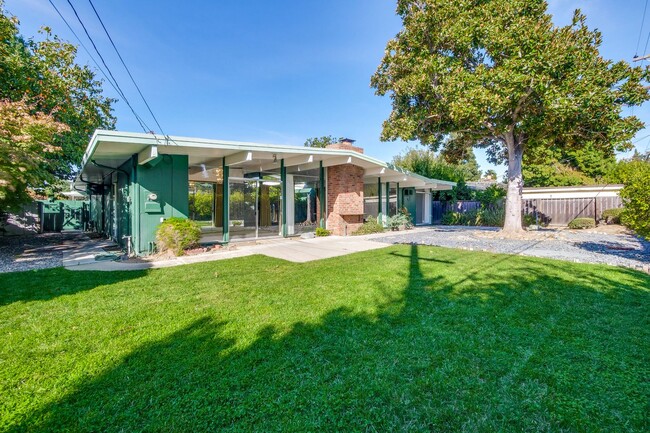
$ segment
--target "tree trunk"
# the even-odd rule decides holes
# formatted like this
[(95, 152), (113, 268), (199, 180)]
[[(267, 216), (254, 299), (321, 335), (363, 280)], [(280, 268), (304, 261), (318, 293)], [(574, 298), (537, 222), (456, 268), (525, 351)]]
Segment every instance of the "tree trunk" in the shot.
[(516, 141), (514, 134), (511, 132), (505, 135), (508, 152), (508, 180), (505, 211), (505, 220), (503, 230), (504, 232), (515, 233), (523, 231), (521, 218), (522, 210), (522, 199), (523, 179), (522, 172), (523, 144)]

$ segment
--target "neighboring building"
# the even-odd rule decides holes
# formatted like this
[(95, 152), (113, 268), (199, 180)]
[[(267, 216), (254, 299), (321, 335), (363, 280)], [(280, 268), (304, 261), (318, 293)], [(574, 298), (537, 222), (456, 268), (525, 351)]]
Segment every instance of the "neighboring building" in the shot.
[(191, 218), (201, 223), (204, 242), (227, 242), (238, 239), (254, 239), (270, 236), (290, 236), (312, 231), (318, 226), (328, 228), (334, 235), (348, 235), (356, 231), (367, 217), (394, 215), (398, 208), (406, 207), (413, 216), (415, 223), (426, 224), (431, 222), (431, 191), (451, 189), (455, 183), (422, 177), (363, 154), (363, 150), (348, 140), (323, 148), (314, 148), (176, 137), (164, 137), (151, 134), (97, 130), (91, 139), (83, 159), (82, 168), (77, 178), (77, 188), (85, 185), (90, 198), (90, 228), (107, 236), (124, 246), (129, 238), (135, 254), (147, 254), (153, 250), (156, 228), (160, 222), (169, 217)]

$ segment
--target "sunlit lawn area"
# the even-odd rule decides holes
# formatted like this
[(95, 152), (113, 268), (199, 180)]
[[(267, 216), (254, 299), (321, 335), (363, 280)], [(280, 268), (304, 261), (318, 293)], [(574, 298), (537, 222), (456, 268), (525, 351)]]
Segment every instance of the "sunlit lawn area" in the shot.
[(301, 265), (259, 256), (142, 272), (71, 272), (60, 269), (0, 275), (0, 430), (5, 431), (401, 431), (647, 431), (650, 394), (650, 276), (626, 269), (429, 247), (398, 246)]

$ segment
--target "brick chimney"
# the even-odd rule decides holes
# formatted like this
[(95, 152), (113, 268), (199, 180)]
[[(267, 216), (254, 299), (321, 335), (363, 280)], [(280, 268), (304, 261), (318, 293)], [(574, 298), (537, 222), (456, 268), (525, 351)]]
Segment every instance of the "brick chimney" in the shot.
[(325, 147), (331, 149), (348, 150), (363, 154), (364, 152), (363, 148), (352, 145), (356, 141), (348, 138), (342, 138), (341, 142), (328, 145)]

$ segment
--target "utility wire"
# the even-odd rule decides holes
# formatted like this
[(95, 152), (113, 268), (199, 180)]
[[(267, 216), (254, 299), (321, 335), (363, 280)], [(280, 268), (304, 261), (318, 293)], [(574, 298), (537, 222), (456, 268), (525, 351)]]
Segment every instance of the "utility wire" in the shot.
[[(648, 0), (645, 1), (644, 9), (642, 17), (642, 21), (640, 31), (639, 29), (639, 34), (637, 42), (637, 44), (635, 52), (635, 58), (638, 54), (638, 51), (642, 34), (645, 20), (646, 12), (648, 4)], [(644, 51), (643, 55), (647, 54)]]
[(102, 63), (115, 83), (118, 92), (122, 97), (131, 110), (134, 115), (138, 121), (143, 130), (147, 133), (151, 131), (142, 118), (137, 114), (125, 95), (104, 59), (87, 29), (77, 12), (70, 0), (66, 0), (72, 9), (78, 21), (82, 27), (86, 35), (90, 41), (99, 57)]
[(52, 0), (48, 0), (49, 2), (74, 36), (84, 50), (104, 77), (118, 93), (116, 86), (101, 67), (82, 41), (68, 22), (53, 2)]
[(128, 74), (131, 80), (145, 104), (148, 110), (163, 136), (167, 136), (166, 135), (162, 127), (158, 121), (145, 97), (144, 96), (130, 71), (120, 53), (108, 31), (92, 1), (93, 0), (88, 0), (99, 21), (107, 36), (110, 42), (118, 56), (121, 62)]

